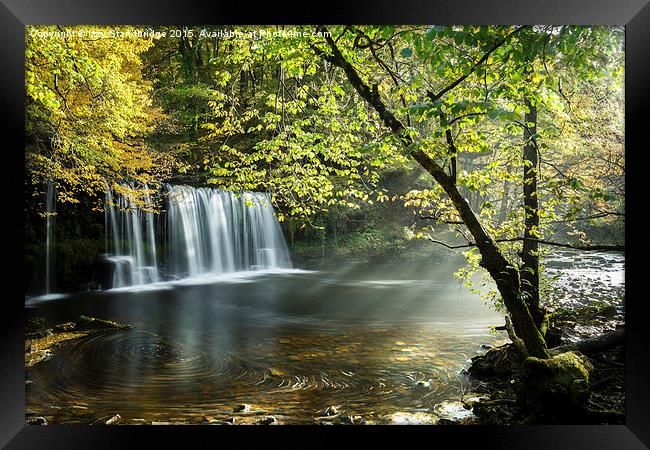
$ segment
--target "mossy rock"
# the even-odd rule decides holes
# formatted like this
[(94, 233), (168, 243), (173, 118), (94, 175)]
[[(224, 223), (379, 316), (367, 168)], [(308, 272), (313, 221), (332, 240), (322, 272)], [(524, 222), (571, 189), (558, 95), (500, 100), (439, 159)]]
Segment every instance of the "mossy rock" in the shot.
[(520, 395), (531, 409), (545, 415), (558, 416), (570, 413), (585, 406), (590, 396), (589, 375), (593, 367), (586, 357), (577, 352), (571, 351), (560, 354), (548, 359), (543, 359), (532, 357), (526, 358), (523, 364), (523, 374)]

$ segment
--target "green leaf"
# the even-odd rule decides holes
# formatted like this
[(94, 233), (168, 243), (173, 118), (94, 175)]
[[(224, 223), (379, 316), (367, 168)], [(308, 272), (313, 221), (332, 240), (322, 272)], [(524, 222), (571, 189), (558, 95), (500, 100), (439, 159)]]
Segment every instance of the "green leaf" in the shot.
[(410, 113), (416, 116), (422, 115), (433, 108), (433, 105), (430, 103), (423, 103), (419, 104), (413, 105), (408, 108), (409, 112)]

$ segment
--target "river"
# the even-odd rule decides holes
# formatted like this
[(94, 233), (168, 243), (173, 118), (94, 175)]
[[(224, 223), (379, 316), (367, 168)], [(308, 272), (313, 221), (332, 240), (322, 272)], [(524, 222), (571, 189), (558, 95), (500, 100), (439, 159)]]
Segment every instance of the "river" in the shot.
[[(484, 304), (483, 299), (463, 288), (453, 274), (460, 262), (420, 260), (375, 264), (346, 264), (310, 271), (295, 269), (261, 270), (63, 296), (55, 300), (28, 302), (27, 315), (45, 317), (48, 326), (72, 320), (83, 314), (133, 325), (132, 329), (95, 333), (78, 340), (63, 342), (48, 360), (29, 368), (26, 377), (32, 381), (26, 395), (26, 413), (43, 416), (51, 423), (101, 423), (118, 413), (122, 423), (201, 423), (235, 419), (239, 423), (252, 423), (270, 414), (284, 424), (335, 423), (345, 416), (361, 416), (366, 423), (433, 423), (439, 418), (457, 418), (469, 414), (458, 402), (467, 392), (467, 380), (461, 371), (469, 365), (469, 359), (488, 347), (508, 341), (504, 332), (491, 332), (490, 327), (504, 323), (501, 315)], [(558, 275), (555, 303), (566, 304), (595, 301), (610, 301), (618, 307), (614, 322), (622, 320), (623, 255), (593, 254), (580, 257), (561, 251), (548, 261), (548, 274)], [(324, 417), (326, 407), (337, 407), (334, 417)], [(250, 411), (234, 412), (239, 404), (250, 404)]]

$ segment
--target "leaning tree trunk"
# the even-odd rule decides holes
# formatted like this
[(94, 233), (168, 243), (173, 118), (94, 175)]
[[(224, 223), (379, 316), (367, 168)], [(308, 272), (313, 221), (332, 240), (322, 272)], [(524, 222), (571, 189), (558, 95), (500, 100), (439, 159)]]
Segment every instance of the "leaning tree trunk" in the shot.
[(443, 167), (416, 146), (412, 146), (413, 142), (402, 123), (386, 106), (380, 96), (376, 85), (371, 88), (361, 79), (356, 70), (344, 57), (325, 27), (319, 27), (318, 31), (322, 31), (331, 53), (326, 52), (312, 44), (311, 47), (320, 57), (344, 70), (349, 82), (359, 95), (371, 105), (379, 115), (385, 126), (398, 136), (413, 158), (439, 183), (451, 200), (464, 223), (474, 238), (482, 257), (481, 264), (490, 274), (495, 281), (512, 321), (515, 333), (523, 341), (529, 355), (541, 358), (550, 358), (544, 339), (530, 313), (521, 288), (519, 272), (505, 257), (495, 242), (488, 234), (466, 200), (461, 194), (453, 176), (446, 173)]

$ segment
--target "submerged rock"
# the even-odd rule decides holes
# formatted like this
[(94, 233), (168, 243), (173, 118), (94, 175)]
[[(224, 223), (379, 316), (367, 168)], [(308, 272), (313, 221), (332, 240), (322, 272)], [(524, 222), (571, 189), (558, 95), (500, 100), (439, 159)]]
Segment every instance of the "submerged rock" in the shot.
[(257, 424), (262, 425), (277, 425), (279, 424), (276, 418), (272, 416), (269, 416), (265, 418), (258, 421), (257, 420)]
[(54, 330), (58, 332), (66, 332), (74, 330), (76, 328), (76, 324), (73, 322), (64, 322), (66, 323), (59, 324), (55, 326), (54, 325)]
[(121, 324), (117, 322), (85, 316), (86, 315), (82, 315), (75, 321), (75, 330), (85, 330), (108, 329), (130, 329), (133, 327), (131, 325)]
[[(59, 324), (50, 329), (37, 333), (27, 334), (28, 339), (25, 342), (25, 363), (26, 367), (30, 367), (42, 361), (47, 361), (52, 355), (52, 348), (64, 341), (81, 338), (96, 331), (109, 330), (117, 330), (132, 329), (131, 325), (81, 315), (75, 322), (67, 322)], [(34, 337), (38, 334), (40, 337)]]
[(29, 419), (25, 422), (29, 425), (48, 425), (48, 421), (43, 417), (42, 416), (38, 416)]
[(252, 406), (248, 404), (242, 404), (235, 406), (233, 409), (234, 412), (243, 413), (247, 413), (251, 411), (252, 410)]
[(609, 305), (604, 307), (600, 310), (600, 314), (605, 317), (614, 317), (617, 313), (617, 309), (614, 305)]
[(26, 333), (26, 338), (29, 339), (35, 339), (44, 338), (53, 335), (53, 329), (42, 329), (44, 330), (39, 330), (34, 332)]

